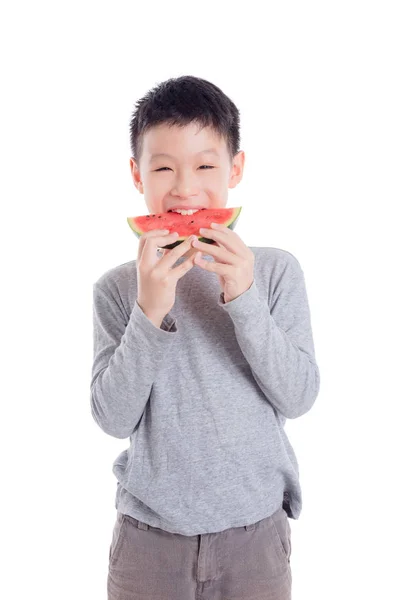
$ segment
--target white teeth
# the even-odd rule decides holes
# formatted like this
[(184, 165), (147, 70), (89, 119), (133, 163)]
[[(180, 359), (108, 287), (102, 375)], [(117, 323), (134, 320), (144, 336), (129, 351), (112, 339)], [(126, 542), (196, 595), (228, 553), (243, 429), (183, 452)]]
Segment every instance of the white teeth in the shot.
[(176, 212), (183, 215), (191, 215), (198, 211), (200, 209), (192, 209), (188, 210), (180, 209), (175, 209), (171, 212)]

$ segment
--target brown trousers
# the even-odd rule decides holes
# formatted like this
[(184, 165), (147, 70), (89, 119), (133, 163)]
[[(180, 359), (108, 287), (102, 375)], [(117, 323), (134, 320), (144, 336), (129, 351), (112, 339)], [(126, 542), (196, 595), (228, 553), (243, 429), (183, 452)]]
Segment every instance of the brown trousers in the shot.
[(188, 536), (173, 534), (146, 524), (128, 515), (117, 512), (109, 554), (109, 567), (107, 583), (108, 600), (231, 600), (291, 600), (292, 579), (290, 566), (291, 544), (291, 529), (286, 511), (282, 507), (274, 514), (251, 525), (233, 528), (215, 533)]

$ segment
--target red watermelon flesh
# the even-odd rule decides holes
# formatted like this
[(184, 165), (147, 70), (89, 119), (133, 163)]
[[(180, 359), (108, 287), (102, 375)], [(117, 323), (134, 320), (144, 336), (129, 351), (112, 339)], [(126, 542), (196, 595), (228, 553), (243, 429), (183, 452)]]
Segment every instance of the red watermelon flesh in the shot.
[(170, 211), (163, 213), (151, 214), (135, 217), (128, 217), (127, 220), (130, 227), (138, 238), (145, 232), (156, 229), (167, 229), (172, 233), (176, 230), (179, 234), (179, 238), (172, 243), (161, 247), (167, 249), (171, 249), (180, 244), (191, 235), (194, 234), (198, 236), (199, 240), (206, 243), (215, 244), (214, 240), (200, 236), (199, 229), (204, 228), (210, 229), (212, 222), (221, 224), (233, 230), (237, 222), (242, 207), (234, 208), (219, 208), (201, 209), (191, 215), (183, 215)]

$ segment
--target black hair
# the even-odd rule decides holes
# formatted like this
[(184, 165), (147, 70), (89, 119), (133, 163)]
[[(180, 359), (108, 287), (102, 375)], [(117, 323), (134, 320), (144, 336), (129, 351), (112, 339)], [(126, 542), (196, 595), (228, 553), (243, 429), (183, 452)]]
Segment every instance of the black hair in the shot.
[(231, 162), (240, 149), (240, 127), (239, 110), (227, 95), (223, 93), (221, 89), (209, 81), (193, 76), (182, 76), (164, 81), (152, 89), (142, 98), (136, 102), (130, 123), (130, 145), (133, 158), (138, 164), (142, 154), (144, 133), (152, 127), (160, 124), (175, 125), (183, 127), (193, 122), (197, 123), (202, 127), (210, 127), (220, 136), (225, 138)]

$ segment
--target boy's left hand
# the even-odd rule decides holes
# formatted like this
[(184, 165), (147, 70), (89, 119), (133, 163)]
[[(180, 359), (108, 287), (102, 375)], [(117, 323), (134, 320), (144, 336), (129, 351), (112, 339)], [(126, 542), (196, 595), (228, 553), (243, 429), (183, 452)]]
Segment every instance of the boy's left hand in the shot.
[(201, 242), (197, 239), (192, 242), (193, 247), (197, 248), (201, 251), (212, 256), (217, 262), (209, 262), (196, 255), (194, 264), (208, 271), (214, 272), (218, 275), (222, 290), (224, 293), (224, 302), (226, 303), (236, 298), (250, 288), (254, 279), (254, 254), (234, 231), (222, 225), (217, 225), (211, 224), (212, 229), (200, 229), (200, 234), (204, 237), (212, 239), (219, 245), (214, 245)]

